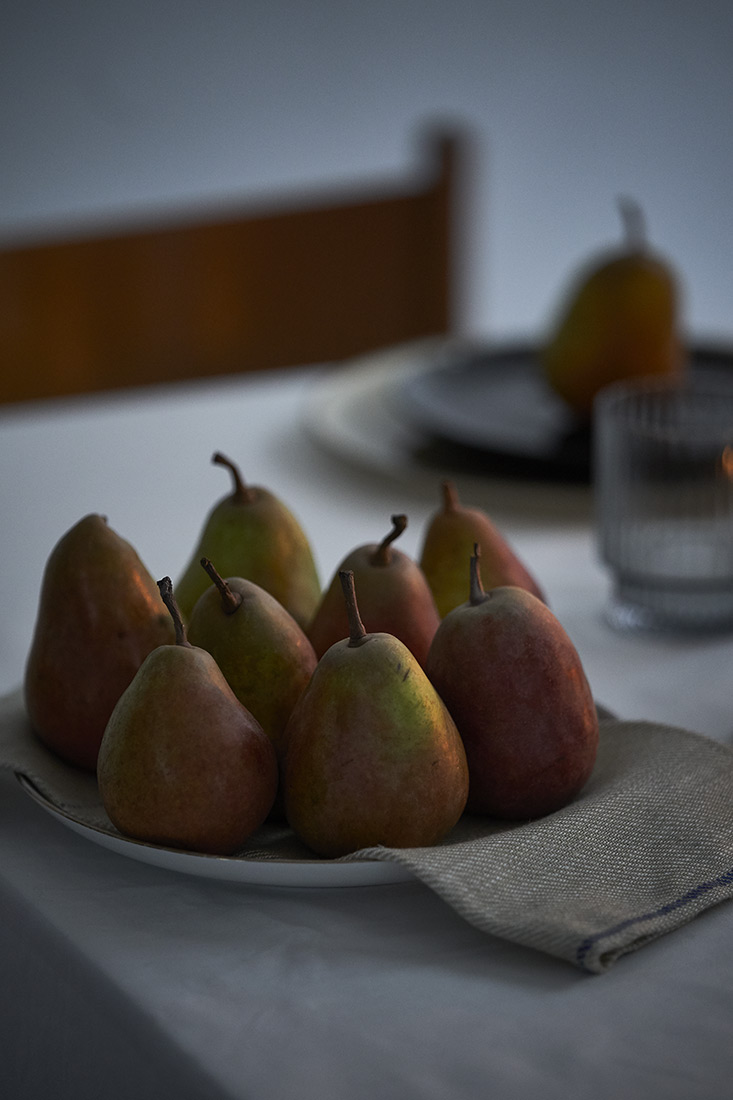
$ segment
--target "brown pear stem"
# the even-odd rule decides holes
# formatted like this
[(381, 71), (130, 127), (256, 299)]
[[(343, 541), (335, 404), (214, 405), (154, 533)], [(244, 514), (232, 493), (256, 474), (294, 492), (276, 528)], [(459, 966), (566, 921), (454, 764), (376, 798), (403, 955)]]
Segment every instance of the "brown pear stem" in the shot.
[(455, 483), (449, 480), (445, 480), (442, 484), (443, 506), (446, 513), (458, 511), (460, 507), (460, 501)]
[(644, 215), (642, 208), (634, 199), (621, 195), (617, 200), (622, 220), (625, 245), (632, 252), (641, 251), (646, 247), (647, 237)]
[(344, 595), (349, 626), (349, 647), (358, 647), (366, 641), (368, 636), (360, 616), (356, 596), (353, 570), (339, 570), (339, 577)]
[(157, 582), (162, 599), (170, 614), (174, 624), (176, 645), (186, 646), (191, 647), (187, 639), (183, 622), (179, 609), (174, 596), (173, 587), (170, 577), (165, 577)]
[(220, 452), (216, 452), (212, 457), (212, 462), (219, 465), (226, 467), (231, 473), (234, 485), (234, 490), (231, 499), (238, 503), (254, 503), (256, 496), (254, 490), (245, 483), (238, 467), (234, 462)]
[(390, 547), (392, 542), (400, 536), (407, 526), (407, 516), (403, 514), (390, 516), (393, 526), (390, 532), (386, 535), (372, 555), (370, 560), (372, 565), (379, 566), (387, 566), (390, 562), (392, 558)]
[(242, 602), (242, 597), (240, 593), (235, 593), (224, 579), (220, 575), (209, 559), (202, 557), (199, 562), (209, 576), (221, 595), (222, 607), (226, 614), (233, 614), (240, 606)]
[(480, 572), (480, 547), (475, 542), (474, 547), (474, 553), (470, 560), (470, 590), (469, 601), (472, 606), (477, 606), (484, 602), (489, 598), (483, 587)]

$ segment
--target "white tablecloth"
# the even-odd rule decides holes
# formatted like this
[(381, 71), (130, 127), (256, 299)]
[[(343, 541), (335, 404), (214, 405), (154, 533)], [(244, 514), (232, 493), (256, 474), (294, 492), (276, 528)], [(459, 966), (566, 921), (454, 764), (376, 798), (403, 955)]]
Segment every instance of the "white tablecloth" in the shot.
[[(730, 1096), (733, 1015), (732, 910), (726, 902), (620, 962), (602, 977), (588, 977), (562, 962), (481, 934), (418, 882), (343, 889), (296, 889), (224, 884), (147, 866), (96, 846), (46, 815), (9, 775), (0, 776), (0, 947), (3, 987), (0, 1003), (0, 1095), (9, 1097), (202, 1098), (471, 1098), (709, 1098)], [(423, 523), (437, 503), (437, 484), (408, 467), (378, 470), (318, 448), (302, 429), (302, 409), (322, 377), (316, 369), (104, 399), (0, 412), (2, 479), (0, 691), (19, 684), (33, 625), (42, 566), (56, 538), (88, 511), (98, 511), (137, 548), (155, 576), (177, 575), (187, 561), (207, 509), (229, 489), (225, 476), (209, 459), (219, 449), (240, 463), (247, 479), (270, 487), (291, 505), (310, 534), (325, 581), (351, 546), (382, 536), (394, 511), (409, 514), (402, 549), (417, 552)], [(614, 635), (601, 620), (608, 582), (595, 556), (587, 494), (471, 480), (472, 501), (489, 508), (542, 581), (555, 611), (575, 640), (597, 699), (623, 716), (671, 722), (727, 742), (733, 730), (732, 638), (670, 640)]]

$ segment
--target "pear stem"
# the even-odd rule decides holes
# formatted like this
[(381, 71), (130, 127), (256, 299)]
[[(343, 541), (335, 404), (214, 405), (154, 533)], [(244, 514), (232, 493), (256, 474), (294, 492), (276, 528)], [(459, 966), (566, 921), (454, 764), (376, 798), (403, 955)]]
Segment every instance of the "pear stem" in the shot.
[(349, 626), (349, 647), (358, 647), (366, 641), (368, 636), (360, 616), (356, 596), (353, 570), (339, 570), (339, 576), (346, 603), (346, 607)]
[(371, 558), (371, 564), (377, 566), (387, 566), (392, 559), (392, 554), (390, 548), (391, 543), (400, 536), (407, 526), (407, 516), (403, 514), (390, 516), (393, 526), (391, 530), (385, 537), (374, 552)]
[(451, 513), (460, 509), (460, 501), (455, 483), (449, 480), (445, 480), (442, 484), (443, 505), (445, 513)]
[(234, 462), (220, 452), (216, 452), (212, 457), (212, 462), (219, 465), (226, 467), (231, 473), (234, 485), (234, 491), (231, 499), (238, 503), (254, 503), (256, 496), (254, 490), (245, 483), (237, 466)]
[(477, 606), (486, 601), (489, 597), (485, 591), (482, 584), (480, 572), (480, 547), (476, 542), (474, 545), (474, 553), (470, 560), (470, 590), (469, 601), (472, 606)]
[(199, 562), (209, 576), (221, 595), (222, 607), (225, 613), (229, 615), (234, 613), (240, 606), (242, 602), (242, 597), (240, 593), (235, 593), (224, 579), (220, 575), (209, 559), (202, 557)]
[(645, 220), (642, 208), (634, 199), (626, 196), (620, 196), (617, 200), (623, 224), (624, 240), (629, 251), (639, 251), (645, 248), (647, 240)]
[(176, 645), (186, 646), (191, 647), (187, 639), (185, 629), (181, 615), (173, 593), (173, 586), (170, 577), (165, 577), (157, 582), (162, 599), (170, 614), (174, 624)]

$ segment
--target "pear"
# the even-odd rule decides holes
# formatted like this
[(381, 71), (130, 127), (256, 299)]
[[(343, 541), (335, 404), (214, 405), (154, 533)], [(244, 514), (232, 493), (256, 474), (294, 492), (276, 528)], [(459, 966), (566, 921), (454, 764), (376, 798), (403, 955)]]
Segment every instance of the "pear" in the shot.
[(626, 199), (621, 206), (625, 227), (625, 241), (621, 248), (592, 257), (577, 273), (569, 286), (541, 355), (542, 371), (547, 381), (583, 422), (590, 419), (595, 394), (603, 387), (619, 379), (645, 375), (676, 377), (684, 371), (686, 356), (680, 326), (680, 291), (676, 272), (668, 261), (648, 248), (640, 207)]
[(157, 586), (131, 544), (110, 528), (105, 517), (89, 513), (64, 534), (52, 550), (44, 570), (36, 622), (24, 674), (25, 706), (33, 729), (44, 744), (66, 762), (93, 772), (104, 730), (112, 709), (147, 655), (158, 646), (174, 639), (173, 623), (161, 603)]
[(252, 582), (240, 577), (223, 579), (209, 559), (203, 558), (200, 564), (213, 582), (201, 596), (194, 607), (187, 629), (188, 640), (211, 654), (237, 697), (257, 719), (280, 754), (283, 748), (284, 730), (293, 708), (315, 669), (317, 658), (310, 641), (294, 619), (271, 594)]
[(334, 858), (369, 846), (416, 847), (437, 844), (460, 819), (468, 792), (468, 772), (464, 749), (454, 723), (438, 695), (406, 646), (390, 633), (367, 633), (361, 620), (356, 599), (353, 571), (343, 570), (339, 578), (348, 610), (349, 636), (335, 644), (323, 655), (288, 724), (284, 790), (287, 819), (295, 832), (317, 855)]
[(478, 508), (462, 506), (454, 482), (447, 480), (442, 484), (443, 506), (429, 520), (424, 536), (420, 557), (420, 564), (432, 591), (441, 619), (454, 608), (465, 602), (469, 592), (469, 577), (466, 565), (477, 542), (482, 547), (483, 574), (486, 587), (513, 585), (527, 589), (546, 603), (546, 598), (540, 586), (486, 512)]
[(177, 602), (185, 623), (189, 619), (196, 601), (211, 582), (200, 566), (202, 556), (214, 561), (223, 576), (241, 576), (261, 586), (278, 600), (303, 628), (310, 622), (321, 593), (320, 582), (309, 541), (295, 515), (273, 494), (265, 488), (246, 485), (236, 465), (221, 453), (214, 453), (212, 461), (229, 469), (233, 480), (233, 491), (214, 506), (204, 524), (197, 548), (176, 587)]
[(467, 811), (504, 819), (534, 819), (561, 808), (573, 799), (589, 778), (596, 758), (599, 728), (593, 697), (577, 651), (558, 620), (541, 600), (522, 588), (506, 586), (485, 591), (481, 583), (478, 545), (470, 561), (470, 599), (443, 618), (428, 655), (426, 673), (453, 716), (464, 744), (469, 767), (470, 783)]
[(259, 723), (237, 699), (211, 654), (188, 643), (169, 578), (163, 578), (158, 587), (175, 626), (175, 644), (160, 646), (149, 654), (114, 708), (106, 728), (98, 756), (97, 775), (102, 802), (111, 821), (121, 833), (141, 841), (217, 855), (231, 855), (242, 847), (250, 835), (262, 824), (274, 803), (278, 778), (275, 750)]
[(323, 595), (307, 632), (318, 657), (322, 656), (332, 644), (349, 636), (349, 623), (339, 575), (344, 570), (353, 570), (359, 595), (360, 614), (368, 632), (388, 632), (399, 638), (409, 649), (421, 665), (424, 661), (440, 618), (433, 597), (422, 570), (414, 560), (391, 545), (407, 527), (407, 516), (394, 514), (391, 518), (392, 528), (379, 544), (365, 544), (354, 549), (343, 559)]

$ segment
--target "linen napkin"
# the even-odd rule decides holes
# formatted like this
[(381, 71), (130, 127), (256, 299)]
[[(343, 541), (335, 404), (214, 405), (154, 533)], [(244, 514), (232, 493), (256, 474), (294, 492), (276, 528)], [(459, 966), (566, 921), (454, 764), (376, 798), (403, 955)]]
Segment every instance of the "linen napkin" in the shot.
[[(682, 925), (707, 908), (733, 896), (733, 750), (702, 735), (663, 725), (603, 718), (597, 763), (587, 786), (572, 804), (539, 820), (509, 825), (466, 815), (439, 847), (399, 849), (373, 847), (343, 858), (396, 861), (406, 867), (470, 923), (488, 933), (559, 957), (588, 972), (603, 973), (621, 956)], [(49, 753), (30, 730), (19, 692), (0, 699), (0, 765), (28, 778), (46, 798), (84, 824), (115, 834), (101, 804), (95, 778), (66, 765)], [(236, 859), (298, 860), (315, 858), (286, 827), (263, 826)]]

